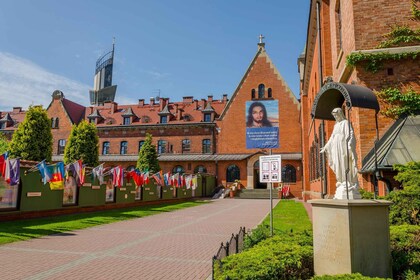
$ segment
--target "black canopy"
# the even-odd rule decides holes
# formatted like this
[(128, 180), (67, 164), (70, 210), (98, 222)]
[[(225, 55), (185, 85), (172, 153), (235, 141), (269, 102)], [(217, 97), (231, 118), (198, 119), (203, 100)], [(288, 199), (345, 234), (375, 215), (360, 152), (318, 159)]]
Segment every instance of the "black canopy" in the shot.
[(329, 82), (322, 87), (315, 98), (312, 108), (311, 114), (313, 119), (335, 120), (331, 113), (334, 108), (341, 107), (345, 100), (347, 108), (355, 107), (373, 109), (377, 112), (379, 111), (379, 105), (375, 94), (368, 88), (360, 86), (333, 82)]

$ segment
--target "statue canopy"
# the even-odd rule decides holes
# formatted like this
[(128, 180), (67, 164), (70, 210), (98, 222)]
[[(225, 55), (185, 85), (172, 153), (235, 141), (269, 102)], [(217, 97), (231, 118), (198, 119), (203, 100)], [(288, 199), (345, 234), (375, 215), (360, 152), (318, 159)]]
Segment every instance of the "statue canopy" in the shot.
[(369, 88), (360, 86), (333, 82), (328, 82), (321, 88), (314, 101), (311, 113), (312, 119), (335, 120), (331, 113), (334, 108), (341, 107), (345, 101), (346, 105), (349, 109), (355, 107), (373, 109), (377, 112), (379, 111), (379, 104), (375, 94)]

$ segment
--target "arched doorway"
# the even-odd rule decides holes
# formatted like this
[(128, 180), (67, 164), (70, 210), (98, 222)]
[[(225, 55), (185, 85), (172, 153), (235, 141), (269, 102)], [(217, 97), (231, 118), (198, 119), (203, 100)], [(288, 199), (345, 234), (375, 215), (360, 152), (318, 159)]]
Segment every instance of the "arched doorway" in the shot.
[(267, 184), (265, 183), (261, 183), (259, 179), (259, 160), (258, 160), (256, 161), (255, 162), (253, 166), (254, 188), (255, 189), (267, 189)]

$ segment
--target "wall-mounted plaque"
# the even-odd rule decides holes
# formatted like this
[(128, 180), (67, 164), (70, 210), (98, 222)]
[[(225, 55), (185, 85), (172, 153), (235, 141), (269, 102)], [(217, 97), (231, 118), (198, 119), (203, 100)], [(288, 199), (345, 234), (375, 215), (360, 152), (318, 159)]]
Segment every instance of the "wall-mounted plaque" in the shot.
[(90, 188), (95, 189), (100, 189), (100, 185), (92, 185), (92, 187)]
[(84, 183), (83, 186), (86, 187), (91, 187), (92, 185), (92, 183)]
[(27, 192), (27, 197), (39, 197), (43, 194), (41, 192)]

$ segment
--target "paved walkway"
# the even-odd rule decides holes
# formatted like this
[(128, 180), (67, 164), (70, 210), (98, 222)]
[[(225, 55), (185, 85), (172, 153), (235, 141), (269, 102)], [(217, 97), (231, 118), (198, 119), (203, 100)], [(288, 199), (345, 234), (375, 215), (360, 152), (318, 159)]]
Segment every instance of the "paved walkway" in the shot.
[[(240, 226), (244, 226), (248, 229), (256, 226), (269, 212), (270, 205), (269, 200), (246, 199), (220, 199), (204, 205), (152, 216), (99, 226), (88, 229), (75, 231), (67, 234), (53, 235), (27, 241), (13, 243), (0, 246), (0, 279), (24, 279), (28, 280), (49, 279), (143, 279), (151, 280), (156, 279), (205, 279), (211, 274), (211, 259), (218, 249), (221, 242), (225, 242), (230, 238), (231, 234), (239, 231)], [(274, 199), (273, 208), (278, 201)]]

